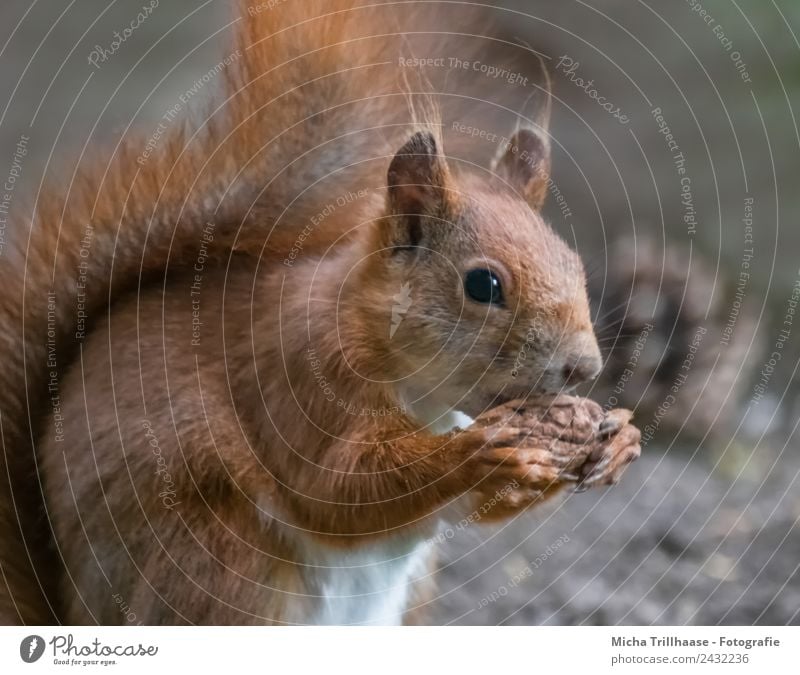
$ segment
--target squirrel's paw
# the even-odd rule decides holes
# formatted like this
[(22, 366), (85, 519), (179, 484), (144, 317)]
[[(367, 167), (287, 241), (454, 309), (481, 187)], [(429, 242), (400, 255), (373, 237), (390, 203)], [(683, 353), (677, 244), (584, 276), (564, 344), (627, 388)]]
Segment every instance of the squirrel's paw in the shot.
[[(535, 397), (524, 402), (514, 401), (501, 405), (478, 417), (467, 433), (482, 434), (483, 443), (473, 454), (470, 462), (473, 475), (484, 494), (494, 489), (509, 494), (509, 500), (528, 495), (520, 501), (529, 502), (545, 492), (566, 483), (576, 483), (582, 479), (581, 468), (597, 447), (600, 424), (605, 420), (601, 407), (591, 400), (563, 395), (554, 397)], [(514, 487), (513, 494), (508, 486)]]
[(577, 492), (599, 485), (613, 485), (617, 483), (628, 464), (634, 461), (640, 456), (641, 450), (640, 444), (641, 434), (639, 430), (629, 423), (633, 413), (623, 409), (611, 410), (598, 428), (598, 444), (586, 460), (580, 470), (580, 479)]

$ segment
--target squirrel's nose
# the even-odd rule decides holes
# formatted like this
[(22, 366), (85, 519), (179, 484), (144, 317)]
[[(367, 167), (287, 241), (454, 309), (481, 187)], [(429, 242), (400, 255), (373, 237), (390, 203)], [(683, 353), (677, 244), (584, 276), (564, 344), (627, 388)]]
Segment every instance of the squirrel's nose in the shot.
[(573, 361), (568, 361), (562, 368), (562, 376), (566, 385), (571, 386), (575, 386), (584, 382), (594, 379), (600, 371), (602, 365), (599, 358), (594, 356), (586, 357), (582, 356)]
[(578, 334), (563, 351), (563, 356), (556, 368), (560, 368), (559, 376), (565, 386), (572, 387), (595, 378), (599, 373), (602, 367), (602, 361), (598, 345), (593, 334), (587, 332)]

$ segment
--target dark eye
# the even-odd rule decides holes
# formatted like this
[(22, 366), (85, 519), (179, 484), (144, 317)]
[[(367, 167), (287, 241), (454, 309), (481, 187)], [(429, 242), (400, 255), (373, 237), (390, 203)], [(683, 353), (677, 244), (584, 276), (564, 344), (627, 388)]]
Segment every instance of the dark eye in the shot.
[(476, 302), (485, 303), (493, 303), (498, 304), (503, 302), (503, 294), (501, 282), (497, 275), (489, 269), (474, 269), (469, 271), (466, 275), (464, 283), (464, 288), (467, 295)]

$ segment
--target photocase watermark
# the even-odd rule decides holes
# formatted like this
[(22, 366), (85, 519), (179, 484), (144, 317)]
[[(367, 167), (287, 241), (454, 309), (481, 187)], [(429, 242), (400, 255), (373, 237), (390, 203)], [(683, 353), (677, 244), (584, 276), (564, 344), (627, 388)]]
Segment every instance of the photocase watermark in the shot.
[(750, 276), (751, 261), (754, 254), (753, 223), (753, 208), (754, 198), (749, 196), (744, 198), (744, 216), (742, 220), (744, 227), (744, 246), (740, 269), (736, 284), (736, 289), (727, 321), (723, 327), (720, 343), (725, 346), (729, 345), (737, 321), (740, 314)]
[(86, 290), (89, 278), (89, 258), (94, 237), (94, 229), (91, 224), (87, 224), (84, 231), (84, 235), (80, 242), (79, 253), (80, 260), (77, 268), (76, 291), (76, 309), (77, 319), (75, 337), (76, 340), (82, 340), (86, 338), (87, 303)]
[(142, 621), (137, 621), (137, 615), (132, 610), (120, 593), (115, 593), (111, 596), (115, 603), (119, 611), (124, 616), (126, 623), (134, 625), (143, 625)]
[(407, 413), (407, 409), (405, 405), (383, 406), (376, 408), (361, 406), (357, 406), (352, 403), (347, 403), (342, 398), (336, 403), (345, 413), (353, 416), (378, 418), (379, 417), (385, 417), (395, 415), (403, 415)]
[(687, 173), (685, 157), (674, 135), (669, 127), (660, 107), (656, 107), (650, 111), (657, 125), (659, 133), (663, 136), (668, 150), (671, 154), (675, 168), (679, 178), (680, 186), (680, 198), (684, 213), (682, 219), (687, 228), (687, 235), (692, 236), (696, 235), (698, 225), (696, 211), (694, 206), (691, 176)]
[(651, 421), (642, 428), (641, 444), (644, 445), (652, 439), (660, 426), (662, 420), (677, 401), (677, 396), (687, 379), (702, 341), (707, 332), (705, 327), (699, 326), (696, 330), (692, 340), (689, 344), (685, 357), (670, 387), (669, 392), (656, 410)]
[(577, 74), (581, 64), (568, 55), (562, 55), (556, 64), (555, 70), (560, 71), (578, 88), (583, 90), (589, 98), (597, 102), (600, 107), (617, 120), (621, 125), (627, 125), (630, 121), (629, 116), (621, 111), (620, 107), (616, 105), (605, 97), (600, 95), (594, 84), (594, 80), (586, 80)]
[(336, 394), (332, 384), (326, 377), (322, 371), (322, 360), (319, 358), (315, 349), (309, 345), (306, 351), (306, 358), (312, 371), (316, 383), (325, 398), (328, 402), (332, 402), (336, 401)]
[(272, 10), (288, 1), (289, 0), (268, 0), (264, 2), (249, 6), (247, 9), (248, 13), (251, 17), (255, 16), (263, 12)]
[(215, 224), (207, 221), (202, 231), (198, 254), (193, 268), (194, 274), (190, 288), (191, 316), (191, 345), (198, 348), (201, 343), (201, 330), (202, 326), (200, 302), (205, 265), (209, 254), (208, 246), (214, 241)]
[(519, 350), (510, 374), (513, 379), (517, 377), (521, 368), (522, 368), (530, 350), (540, 339), (541, 332), (540, 319), (540, 314), (537, 313), (531, 325), (528, 329), (525, 340)]
[[(480, 127), (465, 124), (457, 120), (452, 123), (451, 129), (457, 132), (498, 145), (501, 151), (507, 151), (520, 155), (521, 159), (538, 170), (537, 158), (529, 156), (527, 152), (514, 144), (512, 140), (504, 136)], [(548, 190), (558, 206), (563, 218), (567, 220), (571, 219), (572, 213), (565, 197), (560, 189), (551, 176), (543, 174), (542, 178), (546, 183)]]
[(647, 342), (649, 335), (655, 329), (653, 324), (647, 323), (644, 326), (634, 344), (628, 360), (625, 367), (620, 375), (614, 388), (608, 398), (604, 406), (604, 410), (608, 411), (619, 406), (619, 397), (623, 394), (628, 383), (633, 376)]
[(763, 398), (773, 373), (783, 358), (783, 348), (790, 338), (794, 320), (800, 298), (800, 269), (793, 285), (785, 307), (781, 327), (773, 345), (773, 350), (764, 364), (759, 375), (759, 381), (754, 387), (751, 403), (756, 406)]
[(292, 267), (303, 249), (306, 240), (310, 237), (314, 230), (339, 209), (351, 204), (366, 197), (369, 192), (367, 189), (360, 189), (355, 192), (349, 191), (336, 197), (336, 199), (325, 204), (322, 209), (315, 214), (310, 218), (311, 222), (303, 228), (303, 229), (298, 235), (283, 263), (287, 267)]
[(448, 527), (426, 541), (427, 544), (440, 544), (452, 539), (460, 532), (472, 525), (480, 522), (484, 516), (488, 515), (492, 509), (514, 490), (519, 488), (519, 483), (513, 480), (494, 493), (494, 495), (454, 525)]
[(566, 544), (570, 542), (569, 536), (564, 534), (546, 547), (544, 551), (526, 564), (526, 565), (512, 575), (507, 583), (500, 586), (494, 591), (480, 599), (477, 604), (477, 609), (482, 609), (502, 598), (508, 595), (510, 591), (518, 586), (525, 580), (533, 576), (534, 572), (538, 569), (560, 549)]
[(142, 657), (155, 656), (159, 650), (158, 646), (139, 643), (119, 643), (105, 644), (96, 638), (88, 643), (78, 643), (72, 634), (57, 635), (50, 639), (48, 643), (52, 649), (53, 665), (84, 666), (107, 666), (117, 664), (116, 658), (127, 657)]
[(133, 20), (121, 32), (113, 31), (114, 39), (105, 47), (96, 44), (87, 57), (88, 62), (99, 70), (101, 64), (109, 60), (133, 34), (152, 14), (159, 4), (159, 0), (152, 0), (149, 4), (145, 5)]
[(143, 419), (141, 424), (145, 432), (145, 435), (156, 459), (157, 468), (155, 474), (163, 482), (163, 488), (158, 494), (164, 508), (171, 510), (181, 502), (176, 500), (177, 495), (175, 488), (176, 486), (173, 478), (168, 470), (167, 463), (162, 451), (159, 441), (149, 420)]
[(21, 176), (23, 160), (28, 155), (28, 143), (31, 139), (23, 133), (18, 140), (13, 154), (9, 171), (2, 186), (2, 191), (0, 194), (0, 257), (3, 253), (6, 245), (6, 232), (10, 209), (17, 182)]
[(194, 82), (192, 86), (179, 95), (178, 100), (163, 114), (154, 131), (145, 143), (145, 148), (136, 160), (139, 165), (144, 166), (167, 132), (171, 124), (179, 117), (187, 103), (200, 93), (221, 71), (242, 57), (241, 51), (237, 49), (219, 62)]
[(455, 121), (451, 124), (453, 130), (465, 135), (487, 141), (493, 143), (497, 143), (500, 138), (506, 146), (510, 141), (506, 138), (486, 129), (476, 126), (467, 125), (459, 121)]
[(341, 397), (337, 397), (333, 383), (322, 373), (322, 360), (313, 347), (309, 345), (306, 351), (306, 359), (313, 374), (315, 382), (320, 389), (326, 401), (334, 403), (346, 414), (363, 417), (385, 417), (395, 415), (405, 415), (407, 411), (406, 405), (384, 406), (376, 408), (356, 404)]
[(686, 0), (692, 12), (697, 14), (711, 30), (725, 51), (729, 52), (729, 57), (738, 72), (740, 77), (744, 82), (748, 83), (752, 82), (747, 65), (744, 61), (740, 52), (734, 49), (734, 45), (733, 41), (726, 33), (723, 27), (698, 0)]
[(391, 322), (389, 332), (390, 339), (392, 339), (400, 325), (404, 319), (406, 314), (413, 303), (411, 296), (411, 286), (409, 282), (405, 282), (401, 287), (398, 293), (392, 296), (393, 303), (391, 313)]
[(470, 60), (457, 57), (430, 57), (426, 58), (408, 57), (398, 57), (398, 66), (405, 68), (413, 68), (417, 69), (428, 68), (443, 68), (463, 70), (478, 73), (490, 79), (499, 79), (504, 80), (510, 85), (527, 87), (529, 83), (529, 78), (518, 71), (514, 71), (477, 60)]
[(39, 660), (43, 654), (45, 649), (45, 643), (43, 637), (36, 635), (30, 635), (23, 639), (20, 644), (20, 656), (23, 661), (27, 663), (33, 663)]
[(49, 291), (47, 295), (47, 322), (46, 365), (48, 369), (48, 393), (51, 407), (55, 442), (64, 442), (64, 418), (62, 412), (58, 376), (58, 368), (56, 352), (57, 318), (56, 295), (54, 291)]

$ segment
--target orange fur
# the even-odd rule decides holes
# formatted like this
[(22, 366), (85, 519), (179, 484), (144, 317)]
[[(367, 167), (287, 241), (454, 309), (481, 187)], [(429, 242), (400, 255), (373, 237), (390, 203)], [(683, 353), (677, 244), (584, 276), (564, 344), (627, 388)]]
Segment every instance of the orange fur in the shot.
[[(312, 565), (329, 555), (354, 555), (374, 542), (395, 542), (400, 550), (430, 533), (442, 510), (464, 497), (479, 501), (515, 484), (495, 514), (504, 517), (552, 494), (569, 481), (541, 437), (499, 425), (438, 432), (424, 420), (419, 407), (478, 415), (494, 402), (566, 385), (564, 359), (595, 351), (580, 261), (537, 214), (550, 157), (540, 157), (533, 176), (510, 157), (498, 177), (443, 155), (441, 129), (428, 123), (429, 98), (408, 91), (437, 87), (421, 78), (412, 85), (396, 76), (396, 55), (447, 44), (437, 37), (403, 35), (422, 25), (433, 31), (443, 23), (426, 8), (358, 7), (356, 2), (288, 2), (269, 12), (250, 14), (243, 2), (233, 48), (242, 55), (224, 74), (224, 93), (200, 129), (175, 129), (143, 166), (136, 161), (142, 141), (129, 139), (112, 155), (79, 167), (74, 190), (52, 187), (15, 251), (1, 266), (0, 333), (8, 359), (0, 399), (3, 451), (0, 511), (1, 622), (121, 622), (111, 594), (116, 591), (148, 623), (304, 623), (319, 615), (321, 572)], [(507, 307), (471, 305), (460, 284), (469, 263), (493, 265), (508, 284)], [(88, 223), (93, 227), (85, 285), (86, 326), (77, 323), (75, 276)], [(206, 244), (201, 286), (202, 338), (193, 344), (193, 284), (204, 230), (214, 235)], [(392, 335), (392, 296), (410, 282), (413, 301)], [(420, 164), (417, 145), (395, 156), (401, 170), (385, 179), (390, 158), (415, 130), (426, 140)], [(166, 507), (162, 472), (154, 475), (154, 438), (178, 504)], [(59, 440), (47, 383), (55, 369), (64, 440)], [(301, 241), (298, 236), (332, 199), (351, 194)], [(575, 456), (587, 458), (588, 435), (574, 441)], [(508, 378), (517, 358), (532, 343), (518, 377)], [(623, 457), (637, 443), (628, 437), (612, 451)], [(54, 336), (56, 367), (49, 366), (48, 331)], [(320, 371), (336, 391), (332, 401), (320, 385)], [(422, 247), (404, 240), (420, 225)]]

